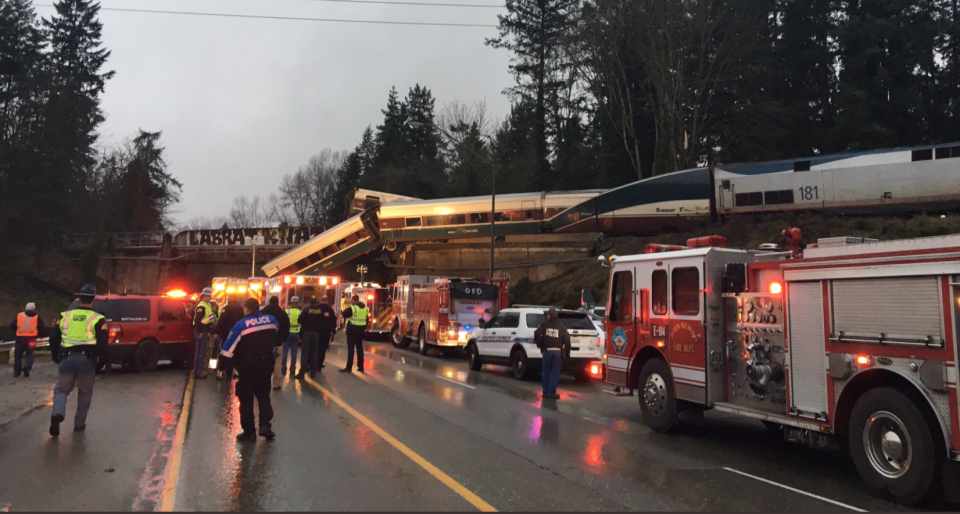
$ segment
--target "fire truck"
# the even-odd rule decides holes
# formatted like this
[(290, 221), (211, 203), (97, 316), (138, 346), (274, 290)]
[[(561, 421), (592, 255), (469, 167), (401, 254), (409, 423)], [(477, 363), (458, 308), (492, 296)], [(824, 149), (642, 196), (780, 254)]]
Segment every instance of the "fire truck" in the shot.
[(407, 348), (411, 342), (407, 335), (412, 333), (413, 308), (412, 291), (436, 280), (444, 277), (425, 275), (405, 275), (398, 277), (396, 282), (388, 286), (388, 292), (392, 305), (392, 314), (389, 319), (391, 339), (392, 344), (398, 348)]
[(960, 235), (936, 237), (881, 242), (859, 238), (823, 238), (799, 255), (791, 251), (748, 251), (724, 248), (725, 240), (717, 236), (689, 240), (686, 249), (651, 245), (644, 254), (599, 259), (610, 269), (605, 362), (608, 383), (615, 394), (632, 394), (636, 388), (643, 419), (654, 431), (669, 432), (688, 416), (698, 417), (707, 408), (761, 420), (770, 429), (781, 431), (788, 441), (831, 450), (846, 445), (863, 480), (873, 492), (910, 504), (941, 491), (953, 502), (960, 492), (960, 425), (957, 386), (958, 318), (960, 299)]
[[(379, 335), (388, 334), (390, 330), (389, 323), (392, 310), (392, 305), (389, 299), (388, 289), (377, 283), (365, 282), (347, 283), (341, 291), (340, 308), (342, 309), (347, 307), (353, 295), (357, 295), (367, 308), (367, 319), (366, 332), (371, 335), (375, 334)], [(342, 325), (346, 320), (340, 319)]]
[(278, 297), (281, 308), (289, 308), (291, 298), (297, 295), (302, 305), (307, 305), (310, 299), (314, 297), (320, 300), (326, 297), (336, 312), (340, 312), (339, 304), (336, 300), (341, 289), (341, 284), (339, 276), (326, 276), (285, 275), (266, 279), (262, 277), (263, 287), (267, 298), (274, 295)]
[[(425, 355), (431, 345), (443, 350), (466, 347), (471, 331), (484, 320), (489, 319), (508, 305), (507, 279), (481, 279), (437, 278), (432, 282), (419, 286), (408, 276), (402, 278), (395, 290), (406, 291), (405, 304), (405, 325), (396, 317), (391, 331), (394, 344), (400, 347), (408, 347), (412, 338), (416, 339), (419, 352)], [(393, 310), (397, 311), (397, 302)]]

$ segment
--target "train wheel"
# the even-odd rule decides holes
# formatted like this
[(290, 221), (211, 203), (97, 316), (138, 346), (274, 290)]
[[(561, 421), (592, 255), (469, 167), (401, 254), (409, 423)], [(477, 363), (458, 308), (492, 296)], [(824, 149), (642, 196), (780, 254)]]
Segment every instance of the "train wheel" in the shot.
[(674, 430), (679, 424), (678, 410), (673, 390), (673, 382), (670, 370), (666, 362), (658, 358), (652, 358), (642, 368), (638, 384), (639, 396), (639, 402), (645, 424), (655, 431), (663, 433), (668, 433)]
[(888, 496), (900, 503), (914, 504), (922, 500), (938, 482), (938, 476), (943, 464), (943, 448), (939, 446), (926, 416), (917, 406), (919, 402), (909, 397), (901, 391), (893, 388), (878, 388), (866, 392), (855, 404), (851, 413), (848, 438), (852, 457), (861, 476), (867, 485), (875, 494)]

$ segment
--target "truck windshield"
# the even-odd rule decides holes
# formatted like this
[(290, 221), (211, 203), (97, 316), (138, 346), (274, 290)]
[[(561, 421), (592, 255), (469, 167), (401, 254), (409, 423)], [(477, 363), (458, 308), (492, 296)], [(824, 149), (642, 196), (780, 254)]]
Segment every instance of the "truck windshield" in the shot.
[[(568, 313), (560, 312), (558, 318), (568, 329), (575, 330), (596, 330), (596, 328), (590, 319), (583, 313)], [(529, 328), (536, 328), (546, 321), (546, 314), (542, 313), (526, 314), (526, 321)]]

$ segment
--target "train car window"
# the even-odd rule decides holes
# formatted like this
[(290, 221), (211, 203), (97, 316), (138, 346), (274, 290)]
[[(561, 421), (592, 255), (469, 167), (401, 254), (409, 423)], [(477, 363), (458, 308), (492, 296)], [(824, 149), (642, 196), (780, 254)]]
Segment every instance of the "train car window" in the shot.
[(764, 202), (766, 205), (789, 204), (794, 203), (793, 189), (789, 190), (769, 191), (764, 192)]
[(512, 217), (513, 213), (509, 211), (505, 211), (507, 212), (501, 212), (497, 213), (497, 216), (496, 221), (499, 222), (508, 222), (512, 220)]
[(610, 320), (614, 322), (630, 322), (632, 317), (632, 308), (633, 284), (632, 273), (629, 271), (616, 272), (612, 283)]
[(419, 227), (422, 225), (421, 218), (419, 217), (412, 217), (410, 218), (406, 218), (405, 221), (405, 226), (408, 227)]
[(699, 270), (696, 268), (677, 268), (672, 271), (673, 279), (673, 310), (674, 314), (683, 315), (699, 315), (700, 304)]
[(474, 213), (470, 215), (470, 223), (475, 224), (485, 223), (489, 223), (489, 213)]
[(347, 240), (346, 239), (342, 239), (336, 243), (336, 247), (338, 250), (342, 250), (348, 246)]
[(945, 147), (937, 148), (935, 157), (938, 159), (953, 158), (960, 157), (960, 146), (956, 146), (952, 147)]
[(914, 162), (918, 161), (933, 160), (933, 149), (923, 149), (921, 150), (916, 150), (912, 151), (912, 161)]
[(450, 216), (449, 224), (456, 225), (462, 224), (466, 224), (466, 214), (456, 214)]
[(795, 161), (794, 166), (794, 172), (810, 171), (811, 167), (811, 160), (806, 160), (804, 161)]
[(379, 198), (375, 196), (367, 196), (364, 202), (365, 207), (368, 208), (376, 205), (380, 203)]
[(582, 204), (581, 203), (580, 210), (581, 217), (586, 218), (595, 215), (594, 201), (590, 201)]
[(430, 227), (435, 226), (439, 226), (443, 224), (442, 216), (423, 216), (424, 225)]
[(760, 192), (752, 192), (750, 193), (737, 193), (735, 196), (735, 203), (737, 207), (744, 206), (763, 205), (763, 194)]
[(526, 211), (525, 212), (525, 218), (528, 219), (533, 219), (534, 217), (533, 211), (528, 210)]
[(653, 314), (658, 315), (665, 315), (667, 312), (667, 274), (665, 270), (655, 270), (652, 275), (651, 302)]

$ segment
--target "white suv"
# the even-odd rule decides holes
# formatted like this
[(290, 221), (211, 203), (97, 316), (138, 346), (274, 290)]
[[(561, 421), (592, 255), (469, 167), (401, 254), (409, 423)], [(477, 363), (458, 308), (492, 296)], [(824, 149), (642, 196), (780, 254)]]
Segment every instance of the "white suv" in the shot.
[[(516, 379), (524, 380), (541, 369), (542, 355), (534, 341), (535, 330), (546, 320), (546, 311), (550, 307), (534, 306), (524, 306), (504, 309), (489, 321), (472, 332), (466, 345), (470, 370), (479, 371), (483, 364), (496, 364), (510, 366)], [(558, 310), (559, 319), (567, 328), (571, 337), (571, 357), (563, 359), (563, 370), (572, 371), (578, 380), (584, 381), (593, 378), (602, 378), (602, 336), (586, 313), (570, 310)]]

